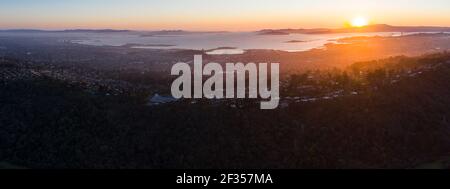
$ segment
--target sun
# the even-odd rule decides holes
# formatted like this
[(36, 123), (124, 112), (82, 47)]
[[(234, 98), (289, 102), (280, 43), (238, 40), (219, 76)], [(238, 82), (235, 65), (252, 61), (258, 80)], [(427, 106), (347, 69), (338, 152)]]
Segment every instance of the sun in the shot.
[(354, 27), (360, 27), (367, 26), (369, 23), (367, 19), (363, 17), (356, 17), (352, 19), (351, 24)]

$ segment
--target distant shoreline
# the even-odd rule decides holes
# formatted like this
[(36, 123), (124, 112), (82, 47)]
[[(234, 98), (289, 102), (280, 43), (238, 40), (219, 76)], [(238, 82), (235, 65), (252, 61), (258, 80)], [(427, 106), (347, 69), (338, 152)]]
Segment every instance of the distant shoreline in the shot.
[(267, 29), (258, 31), (258, 35), (279, 35), (300, 34), (326, 34), (349, 33), (362, 33), (385, 32), (450, 32), (450, 27), (446, 27), (424, 26), (393, 26), (385, 24), (378, 24), (374, 25), (370, 25), (362, 27), (339, 28), (339, 29), (320, 28), (306, 29)]
[[(360, 33), (383, 32), (450, 32), (450, 26), (396, 26), (385, 24), (375, 24), (362, 27), (334, 28), (311, 28), (289, 29), (264, 29), (257, 31), (238, 31), (241, 32), (255, 32), (261, 35), (276, 35), (303, 34), (322, 34), (345, 33)], [(33, 33), (131, 33), (140, 34), (144, 37), (148, 37), (164, 35), (182, 35), (198, 33), (223, 33), (234, 32), (228, 31), (200, 31), (178, 30), (139, 30), (117, 29), (66, 29), (56, 30), (34, 29), (22, 29), (0, 29), (0, 32), (5, 32), (26, 33), (28, 32)]]

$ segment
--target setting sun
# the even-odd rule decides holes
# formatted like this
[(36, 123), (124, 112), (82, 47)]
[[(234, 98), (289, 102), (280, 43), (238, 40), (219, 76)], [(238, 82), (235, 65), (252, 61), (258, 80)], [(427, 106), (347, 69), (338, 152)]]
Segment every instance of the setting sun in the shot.
[(360, 27), (367, 26), (369, 23), (367, 19), (363, 17), (356, 17), (351, 21), (351, 25), (354, 27)]

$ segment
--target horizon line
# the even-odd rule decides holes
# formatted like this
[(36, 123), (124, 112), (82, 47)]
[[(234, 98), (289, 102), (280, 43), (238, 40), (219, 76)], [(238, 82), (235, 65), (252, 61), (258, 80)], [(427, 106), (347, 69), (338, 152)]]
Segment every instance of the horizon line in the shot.
[[(47, 29), (36, 27), (38, 28), (1, 28), (0, 26), (0, 31), (21, 31), (19, 30), (27, 31), (36, 31), (51, 32), (78, 31), (84, 30), (99, 31), (113, 31), (120, 32), (118, 31), (127, 32), (153, 32), (164, 31), (195, 32), (252, 32), (266, 30), (277, 30), (290, 29), (294, 30), (305, 29), (336, 29), (355, 28), (359, 27), (314, 27), (310, 28), (306, 27), (292, 28), (294, 27), (280, 28), (264, 28), (253, 30), (231, 30), (233, 31), (227, 30), (203, 30), (169, 29), (147, 29), (149, 30), (143, 29), (135, 29), (119, 28), (115, 29), (111, 28), (86, 28), (82, 27), (78, 28), (53, 29)], [(370, 26), (382, 25), (394, 27), (427, 27), (446, 28), (450, 28), (450, 26), (432, 25), (401, 25), (379, 24), (371, 24), (358, 28), (364, 28)]]

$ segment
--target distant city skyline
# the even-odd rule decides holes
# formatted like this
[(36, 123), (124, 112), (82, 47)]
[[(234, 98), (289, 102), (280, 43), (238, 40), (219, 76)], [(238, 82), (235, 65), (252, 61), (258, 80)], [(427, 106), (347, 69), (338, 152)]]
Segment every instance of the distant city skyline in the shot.
[(225, 1), (191, 0), (68, 0), (61, 1), (55, 0), (1, 0), (0, 5), (0, 29), (44, 29), (48, 30), (59, 29), (120, 29), (143, 30), (181, 29), (185, 30), (230, 31), (246, 31), (270, 28), (316, 28), (321, 27), (338, 28), (350, 23), (352, 19), (362, 17), (368, 20), (368, 24), (386, 24), (402, 26), (450, 26), (450, 1), (446, 0), (380, 0), (376, 1), (362, 0), (322, 0), (310, 1), (288, 0), (229, 0)]

